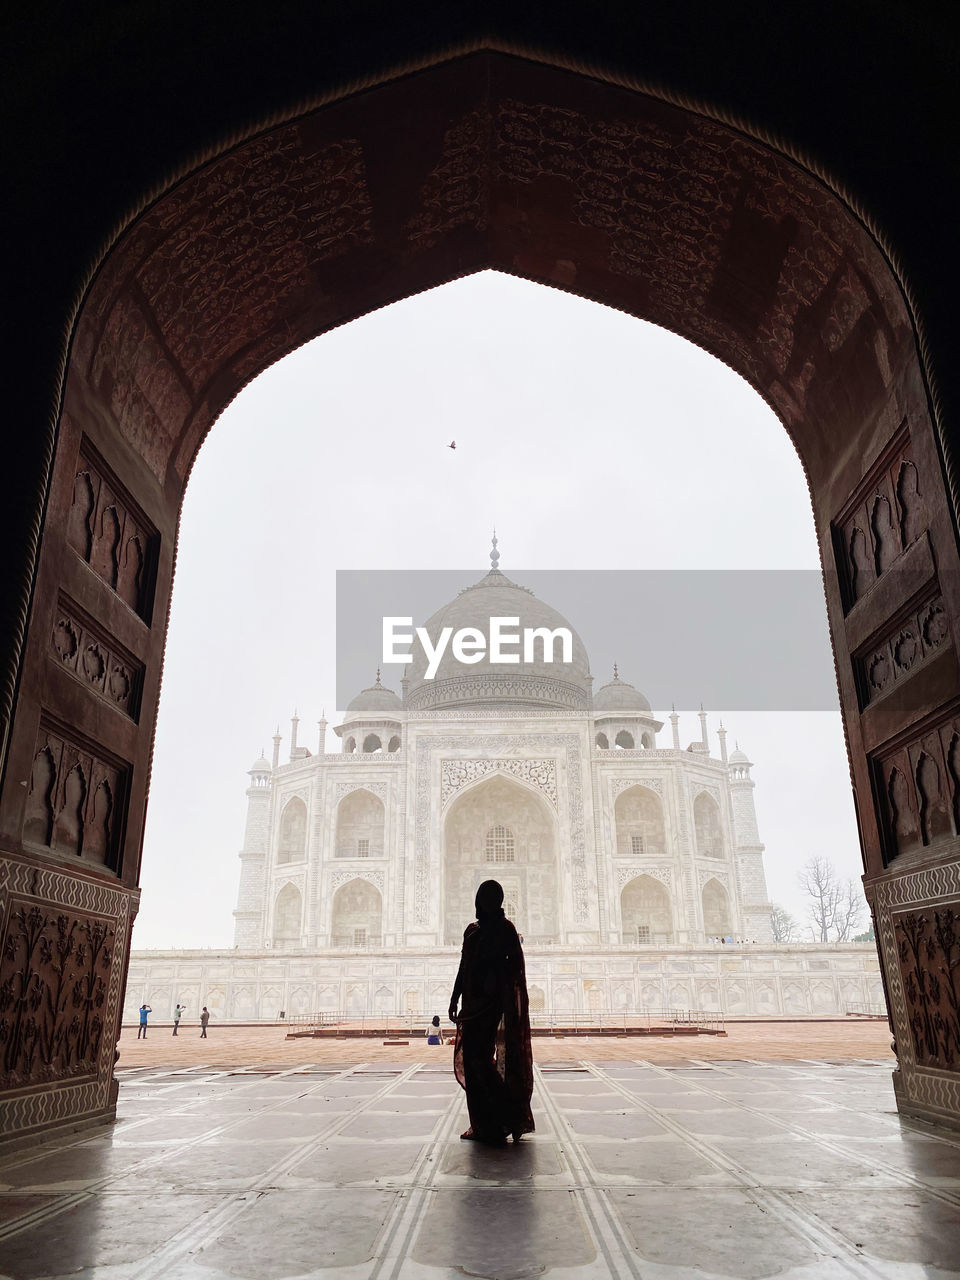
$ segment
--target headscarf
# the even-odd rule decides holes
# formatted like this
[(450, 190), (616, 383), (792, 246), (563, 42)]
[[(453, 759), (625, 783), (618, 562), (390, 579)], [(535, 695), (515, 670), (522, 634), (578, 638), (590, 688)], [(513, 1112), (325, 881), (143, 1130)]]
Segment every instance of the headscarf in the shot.
[(482, 924), (486, 922), (504, 918), (503, 906), (504, 896), (504, 891), (500, 883), (495, 880), (487, 880), (480, 885), (477, 891), (475, 899), (475, 906), (478, 923)]

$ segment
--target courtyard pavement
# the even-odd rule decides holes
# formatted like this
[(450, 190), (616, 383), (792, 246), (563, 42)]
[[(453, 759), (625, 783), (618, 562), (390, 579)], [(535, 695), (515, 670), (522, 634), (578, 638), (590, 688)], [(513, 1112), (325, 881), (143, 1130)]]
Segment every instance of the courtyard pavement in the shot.
[(687, 1041), (687, 1059), (660, 1063), (641, 1056), (648, 1044), (632, 1041), (633, 1059), (539, 1061), (536, 1071), (535, 1134), (499, 1150), (459, 1142), (466, 1107), (445, 1061), (395, 1053), (393, 1059), (302, 1062), (284, 1066), (139, 1066), (122, 1070), (117, 1123), (0, 1159), (0, 1274), (20, 1280), (70, 1276), (100, 1280), (301, 1280), (313, 1276), (366, 1280), (450, 1280), (454, 1277), (657, 1280), (786, 1277), (796, 1280), (960, 1277), (960, 1137), (897, 1117), (886, 1059), (704, 1060)]

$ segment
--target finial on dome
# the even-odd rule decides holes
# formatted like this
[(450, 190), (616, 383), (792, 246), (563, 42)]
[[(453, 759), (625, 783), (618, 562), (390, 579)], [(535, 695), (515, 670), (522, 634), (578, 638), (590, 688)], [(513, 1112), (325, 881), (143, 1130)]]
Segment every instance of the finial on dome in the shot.
[(379, 665), (376, 670), (376, 674), (375, 687), (380, 688), (382, 687), (381, 680), (381, 670)]
[(617, 661), (613, 663), (613, 677), (614, 681), (619, 681), (618, 666)]
[(491, 567), (491, 571), (497, 571), (500, 554), (497, 550), (498, 542), (494, 526), (490, 555)]

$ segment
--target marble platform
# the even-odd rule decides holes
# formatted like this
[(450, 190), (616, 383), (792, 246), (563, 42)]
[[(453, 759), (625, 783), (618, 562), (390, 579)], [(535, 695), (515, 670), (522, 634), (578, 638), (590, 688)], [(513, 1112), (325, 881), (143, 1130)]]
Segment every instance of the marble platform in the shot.
[(454, 1277), (657, 1280), (785, 1277), (806, 1280), (960, 1277), (960, 1138), (896, 1116), (887, 1062), (690, 1062), (664, 1066), (642, 1062), (568, 1063), (538, 1067), (534, 1107), (538, 1131), (519, 1145), (493, 1151), (457, 1140), (466, 1120), (462, 1094), (447, 1071), (430, 1064), (256, 1068), (133, 1069), (122, 1072), (117, 1124), (0, 1158), (0, 1276), (21, 1280), (71, 1276), (75, 1280), (299, 1280), (313, 1276), (354, 1280), (448, 1280)]

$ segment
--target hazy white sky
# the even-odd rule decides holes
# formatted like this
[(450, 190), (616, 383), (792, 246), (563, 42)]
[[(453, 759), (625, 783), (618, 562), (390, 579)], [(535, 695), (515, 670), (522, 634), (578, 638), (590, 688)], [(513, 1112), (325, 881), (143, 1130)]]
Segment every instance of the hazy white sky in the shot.
[[(496, 523), (504, 569), (818, 569), (819, 561), (807, 488), (796, 453), (782, 425), (752, 390), (725, 366), (672, 334), (567, 294), (486, 272), (392, 306), (312, 342), (259, 377), (224, 413), (199, 454), (184, 505), (143, 861), (143, 896), (134, 947), (231, 946), (249, 768), (280, 722), (285, 759), (294, 707), (301, 716), (300, 743), (316, 750), (318, 717), (338, 723), (334, 703), (334, 590), (336, 569), (468, 569), (476, 580), (488, 566), (490, 529)], [(831, 857), (845, 875), (860, 876), (860, 858), (839, 712), (752, 712), (708, 707), (712, 732), (719, 716), (755, 762), (756, 798), (770, 897), (801, 914), (796, 869), (815, 852)], [(645, 688), (626, 645), (619, 645), (621, 677)], [(680, 708), (683, 745), (699, 734), (696, 716)], [(331, 730), (327, 750), (340, 747)]]

